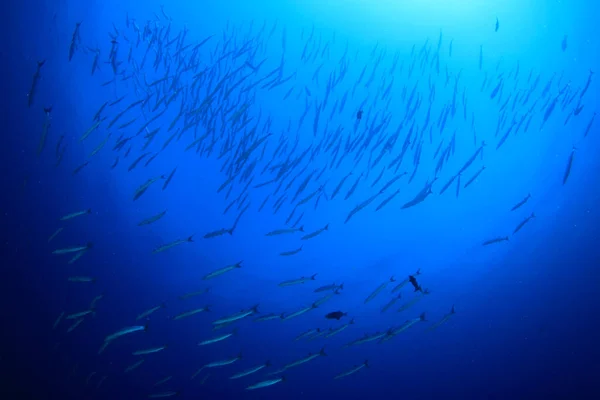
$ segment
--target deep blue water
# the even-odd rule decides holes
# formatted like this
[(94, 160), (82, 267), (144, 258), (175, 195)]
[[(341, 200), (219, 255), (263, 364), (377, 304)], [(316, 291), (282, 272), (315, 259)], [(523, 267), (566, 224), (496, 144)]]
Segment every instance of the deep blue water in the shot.
[[(181, 399), (214, 398), (584, 399), (599, 396), (598, 290), (600, 286), (598, 232), (600, 121), (593, 120), (600, 103), (596, 71), (600, 70), (596, 4), (588, 1), (386, 1), (174, 2), (161, 9), (160, 2), (28, 1), (7, 8), (3, 26), (2, 245), (3, 395), (17, 399), (138, 399), (174, 390)], [(344, 287), (326, 302), (298, 317), (255, 322), (269, 313), (287, 316), (334, 292), (313, 293), (317, 287), (334, 283)], [(334, 337), (294, 340), (304, 330), (338, 328), (353, 318), (354, 322)], [(257, 305), (259, 312), (215, 331), (214, 321)], [(129, 326), (147, 324), (147, 330), (113, 340), (98, 354), (107, 336)], [(76, 262), (54, 250), (94, 243)], [(267, 375), (322, 348), (327, 355), (275, 374)], [(83, 311), (100, 295), (93, 308), (70, 333), (67, 315)], [(427, 294), (414, 291), (411, 282), (392, 295), (392, 288), (420, 269), (417, 282)], [(125, 369), (142, 358), (131, 353), (165, 345), (166, 349), (143, 357), (144, 363), (127, 374)], [(243, 356), (227, 367), (204, 368), (195, 379), (189, 379), (203, 364)], [(228, 377), (269, 361), (273, 366), (234, 381)], [(248, 385), (285, 375), (285, 382), (247, 392)], [(349, 342), (377, 332), (386, 340), (344, 347)], [(154, 248), (192, 235), (194, 240), (153, 255)], [(213, 279), (203, 279), (208, 273), (241, 261), (241, 266)], [(102, 109), (97, 128), (81, 141), (102, 104), (123, 100)], [(394, 329), (424, 313), (426, 319), (393, 336)], [(278, 283), (316, 274), (315, 280), (282, 288)], [(198, 347), (198, 342), (235, 331), (235, 335), (217, 343)], [(175, 315), (207, 305), (210, 311), (177, 320)], [(432, 193), (413, 207), (402, 207), (430, 186)], [(134, 201), (135, 189), (155, 176), (159, 179)], [(367, 360), (369, 366), (348, 377), (332, 379)], [(305, 231), (266, 237), (266, 233), (294, 226)], [(370, 302), (364, 300), (391, 276), (395, 278)], [(137, 322), (135, 316), (164, 302), (165, 306)], [(144, 227), (137, 223), (166, 210), (164, 217)], [(60, 217), (90, 208), (91, 213), (63, 222)], [(205, 239), (207, 233), (234, 227), (233, 233)], [(44, 60), (34, 92), (31, 88), (37, 62)], [(338, 321), (324, 318), (332, 310), (348, 313)], [(374, 196), (374, 200), (347, 220), (351, 210)], [(300, 237), (327, 226), (327, 231), (304, 241)], [(380, 311), (398, 292), (402, 297), (385, 312)], [(179, 296), (207, 288), (208, 292), (184, 300)], [(484, 241), (502, 237), (510, 240), (483, 246)], [(72, 277), (91, 277), (95, 282), (71, 282)], [(380, 194), (385, 182), (406, 173)], [(150, 153), (133, 169), (130, 165), (145, 152)], [(95, 51), (99, 50), (98, 69), (92, 73)], [(436, 327), (454, 305), (456, 313)], [(302, 248), (297, 254), (283, 257), (280, 253)], [(114, 149), (121, 139), (132, 137), (123, 147)], [(177, 168), (165, 191), (165, 178)], [(464, 169), (445, 192), (444, 185)], [(536, 216), (513, 232), (532, 213)], [(337, 195), (332, 192), (348, 176)], [(529, 195), (523, 206), (510, 210)]]

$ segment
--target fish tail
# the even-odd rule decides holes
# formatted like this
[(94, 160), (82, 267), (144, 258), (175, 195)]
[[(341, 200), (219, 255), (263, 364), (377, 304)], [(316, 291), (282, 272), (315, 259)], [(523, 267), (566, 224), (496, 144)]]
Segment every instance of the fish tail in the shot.
[(194, 242), (193, 237), (195, 235), (190, 235), (187, 239), (188, 242)]
[(327, 354), (325, 352), (325, 348), (323, 348), (325, 347), (321, 348), (319, 353), (321, 357), (322, 356), (327, 356)]
[(424, 312), (420, 315), (419, 319), (420, 317), (420, 321), (427, 321), (426, 318), (426, 313)]

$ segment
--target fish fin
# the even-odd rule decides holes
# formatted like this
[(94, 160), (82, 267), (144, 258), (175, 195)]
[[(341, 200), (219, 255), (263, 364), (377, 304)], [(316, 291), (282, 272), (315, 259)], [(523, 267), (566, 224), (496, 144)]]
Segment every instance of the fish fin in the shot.
[(426, 313), (424, 312), (420, 315), (419, 319), (420, 317), (420, 321), (427, 321), (426, 318)]
[(319, 353), (320, 356), (326, 356), (327, 354), (325, 353), (325, 349), (324, 347), (322, 348), (321, 349)]

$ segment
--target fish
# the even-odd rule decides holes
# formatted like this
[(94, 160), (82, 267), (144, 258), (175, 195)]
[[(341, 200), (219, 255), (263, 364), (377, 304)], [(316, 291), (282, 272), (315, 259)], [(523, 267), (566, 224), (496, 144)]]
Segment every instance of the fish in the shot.
[(482, 245), (485, 246), (489, 246), (487, 245), (499, 243), (505, 241), (509, 241), (509, 237), (507, 236), (503, 236), (505, 237), (498, 237), (488, 240), (484, 241)]
[(182, 300), (186, 299), (200, 295), (205, 294), (209, 292), (209, 289), (204, 289), (196, 291), (187, 293), (183, 295), (179, 296), (179, 299), (183, 299)]
[(86, 245), (69, 247), (55, 250), (54, 249), (53, 254), (62, 255), (60, 254), (78, 253), (92, 248), (94, 243), (90, 242), (89, 241)]
[(380, 339), (379, 343), (381, 343), (389, 340), (401, 333), (405, 331), (414, 325), (419, 322), (426, 322), (426, 315), (423, 311), (419, 317), (408, 320), (398, 328), (393, 328), (387, 331), (384, 336)]
[(89, 214), (91, 214), (92, 211), (91, 208), (69, 214), (68, 214), (60, 218), (61, 221), (65, 221), (68, 220), (81, 216)]
[(165, 210), (161, 212), (145, 219), (139, 222), (137, 225), (140, 226), (148, 225), (158, 221), (159, 220), (166, 215), (167, 210)]
[(204, 238), (207, 239), (216, 237), (221, 236), (227, 233), (227, 234), (232, 235), (233, 233), (233, 229), (226, 229), (224, 228), (219, 230), (210, 232), (204, 235)]
[(141, 313), (136, 317), (136, 321), (147, 318), (148, 317), (155, 312), (161, 309), (166, 307), (166, 303), (162, 302), (164, 303), (162, 303), (147, 310)]
[(180, 392), (178, 391), (166, 391), (168, 392), (155, 393), (148, 395), (148, 398), (166, 398), (180, 395)]
[(455, 314), (456, 314), (455, 307), (453, 304), (450, 312), (446, 314), (438, 321), (429, 326), (428, 329), (430, 331), (436, 329), (440, 326), (446, 322)]
[(202, 279), (205, 280), (213, 279), (214, 278), (235, 269), (241, 268), (241, 263), (244, 261), (240, 261), (236, 263), (219, 269), (209, 273), (205, 275)]
[(162, 188), (163, 192), (167, 187), (171, 181), (177, 169), (177, 167), (175, 167), (170, 174), (169, 174), (164, 183)]
[(334, 283), (334, 284), (325, 285), (320, 287), (313, 290), (313, 292), (317, 293), (327, 291), (332, 291), (343, 290), (344, 286), (343, 282), (339, 285), (338, 285)]
[(398, 300), (402, 298), (402, 297), (401, 293), (394, 297), (392, 297), (392, 299), (381, 308), (381, 313), (383, 313), (385, 312), (395, 304)]
[(68, 281), (71, 282), (78, 282), (80, 283), (85, 282), (89, 282), (93, 283), (96, 282), (97, 279), (93, 277), (81, 276), (70, 276), (72, 277), (68, 277)]
[(95, 310), (94, 309), (90, 309), (88, 310), (82, 311), (67, 315), (65, 318), (68, 319), (79, 319), (86, 316), (91, 314), (95, 314)]
[(530, 216), (527, 217), (517, 225), (513, 232), (513, 235), (523, 228), (522, 227), (532, 219), (536, 217), (535, 213), (532, 212)]
[(136, 369), (143, 364), (145, 360), (143, 358), (135, 363), (128, 366), (124, 371), (124, 373), (128, 373)]
[(280, 255), (283, 256), (291, 256), (296, 254), (302, 251), (303, 246), (301, 246), (298, 248), (293, 250), (285, 251), (281, 252)]
[(568, 159), (567, 165), (564, 173), (562, 182), (564, 186), (566, 184), (571, 172), (572, 167), (574, 158), (574, 156), (576, 149), (577, 148), (573, 147)]
[(221, 325), (231, 323), (240, 320), (258, 312), (258, 305), (254, 305), (254, 306), (250, 308), (231, 315), (217, 320), (212, 322), (213, 325)]
[(307, 282), (315, 280), (317, 275), (316, 273), (308, 277), (303, 277), (305, 276), (296, 279), (284, 281), (278, 284), (278, 286), (283, 287), (295, 285), (299, 284), (303, 284)]
[(415, 293), (417, 291), (423, 292), (421, 291), (423, 291), (421, 287), (418, 283), (415, 277), (415, 276), (410, 275), (408, 279), (409, 279), (409, 282), (413, 285)]
[(205, 312), (209, 312), (211, 307), (207, 306), (203, 306), (198, 308), (183, 312), (172, 317), (172, 320), (179, 320), (194, 315)]
[(148, 179), (145, 183), (138, 187), (135, 191), (133, 198), (134, 201), (140, 198), (147, 190), (152, 184), (161, 179), (165, 179), (164, 175), (161, 175), (156, 177)]
[(326, 224), (325, 226), (311, 233), (305, 235), (301, 237), (301, 240), (307, 240), (315, 237), (319, 235), (323, 232), (328, 230), (329, 228), (329, 224)]
[(42, 60), (37, 62), (37, 65), (35, 73), (34, 73), (30, 89), (27, 95), (28, 99), (28, 106), (30, 109), (34, 102), (34, 98), (37, 91), (37, 86), (39, 81), (41, 77), (41, 69), (45, 63), (46, 61), (47, 60)]
[(335, 312), (331, 312), (325, 315), (325, 318), (329, 319), (333, 319), (340, 320), (342, 317), (347, 315), (347, 313), (346, 312), (338, 311), (333, 311)]
[(410, 275), (405, 279), (399, 283), (393, 288), (391, 292), (392, 294), (397, 292), (401, 289), (407, 284), (411, 282), (411, 276), (415, 277), (421, 275), (421, 269), (419, 268), (414, 274)]
[(324, 335), (325, 338), (328, 338), (338, 334), (346, 329), (351, 325), (355, 324), (354, 318), (352, 318), (349, 322), (340, 326), (336, 328), (330, 328)]
[(153, 386), (155, 387), (163, 384), (167, 382), (173, 378), (173, 377), (171, 374), (170, 376), (166, 376), (165, 378), (158, 380), (160, 381), (155, 382)]
[(200, 346), (217, 343), (233, 336), (237, 334), (237, 329), (234, 329), (232, 332), (214, 337), (210, 339), (204, 340), (200, 342), (198, 342), (198, 346)]
[(305, 307), (286, 315), (282, 313), (281, 318), (282, 320), (286, 320), (294, 318), (304, 314), (312, 310), (317, 308), (317, 305), (314, 303), (309, 306)]
[(237, 356), (230, 358), (222, 360), (220, 360), (206, 364), (202, 367), (200, 369), (196, 374), (201, 370), (207, 368), (215, 368), (230, 365), (236, 362), (241, 359), (242, 359), (242, 355), (240, 352)]
[(395, 282), (395, 280), (394, 276), (393, 276), (389, 278), (389, 280), (383, 283), (379, 286), (364, 300), (364, 304), (366, 304), (375, 298), (380, 292), (386, 288), (389, 283), (394, 282)]
[(147, 332), (148, 330), (148, 326), (147, 324), (145, 325), (139, 325), (127, 327), (105, 337), (104, 341), (106, 342), (110, 342), (120, 337), (131, 334), (131, 333), (140, 332)]
[(283, 376), (281, 376), (281, 377), (263, 381), (256, 383), (246, 387), (246, 390), (254, 390), (269, 387), (281, 382), (283, 382), (287, 379)]
[(152, 251), (153, 254), (160, 253), (180, 245), (184, 243), (187, 243), (194, 242), (193, 237), (195, 235), (191, 235), (185, 239), (178, 239), (166, 244), (160, 246), (156, 248)]
[(233, 375), (228, 378), (232, 380), (234, 379), (238, 379), (255, 373), (261, 370), (270, 366), (271, 366), (271, 364), (269, 360), (264, 363), (256, 366)]
[(278, 229), (273, 231), (268, 232), (265, 236), (275, 236), (285, 234), (292, 234), (298, 232), (304, 232), (304, 228), (305, 227), (301, 226), (297, 228), (282, 229)]
[(531, 194), (529, 192), (524, 198), (513, 206), (510, 211), (514, 211), (521, 207), (531, 198)]
[(365, 360), (362, 364), (355, 366), (351, 369), (347, 371), (341, 373), (335, 376), (334, 379), (339, 379), (353, 374), (359, 371), (365, 367), (369, 367), (368, 360)]
[(167, 345), (163, 345), (163, 346), (145, 349), (132, 352), (132, 355), (137, 356), (141, 355), (145, 355), (157, 353), (164, 350), (168, 347)]
[(63, 227), (59, 227), (48, 239), (47, 241), (48, 243), (54, 239), (58, 234), (62, 232), (64, 228)]
[(52, 329), (55, 330), (60, 323), (63, 318), (65, 314), (65, 313), (63, 310), (56, 319), (53, 325)]

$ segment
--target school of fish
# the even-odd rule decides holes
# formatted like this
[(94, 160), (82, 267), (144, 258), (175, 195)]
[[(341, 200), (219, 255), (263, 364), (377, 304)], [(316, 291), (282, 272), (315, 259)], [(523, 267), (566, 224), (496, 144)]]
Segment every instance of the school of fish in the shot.
[[(85, 21), (76, 23), (68, 49), (68, 60), (87, 60), (92, 77), (102, 68), (110, 68), (113, 78), (99, 85), (126, 85), (127, 93), (99, 104), (79, 142), (99, 137), (97, 146), (71, 174), (84, 174), (98, 152), (111, 152), (115, 162), (106, 168), (128, 171), (146, 167), (169, 146), (220, 162), (223, 181), (215, 190), (223, 197), (224, 214), (237, 214), (230, 226), (214, 226), (197, 235), (188, 232), (148, 251), (154, 254), (175, 251), (198, 241), (233, 236), (248, 209), (282, 215), (281, 210), (292, 210), (281, 218), (281, 228), (264, 233), (264, 240), (281, 235), (297, 236), (297, 246), (279, 251), (282, 262), (305, 250), (321, 236), (344, 228), (358, 213), (375, 213), (385, 207), (401, 210), (421, 205), (431, 196), (442, 196), (452, 185), (457, 198), (462, 190), (475, 190), (476, 183), (486, 176), (485, 151), (501, 151), (504, 144), (520, 134), (543, 129), (550, 119), (565, 118), (564, 125), (577, 118), (587, 118), (586, 129), (580, 134), (582, 141), (592, 130), (596, 112), (585, 113), (585, 97), (593, 82), (593, 71), (578, 85), (560, 76), (521, 71), (519, 62), (509, 68), (484, 66), (484, 48), (479, 48), (478, 68), (484, 78), (479, 91), (489, 98), (489, 106), (497, 109), (498, 119), (491, 135), (476, 136), (476, 115), (468, 108), (468, 88), (461, 82), (462, 72), (449, 73), (454, 43), (440, 33), (437, 42), (427, 39), (420, 45), (413, 45), (408, 58), (374, 44), (366, 64), (357, 63), (358, 53), (334, 36), (327, 38), (313, 27), (300, 32), (303, 48), (287, 48), (288, 29), (276, 23), (248, 23), (243, 26), (227, 26), (220, 36), (215, 33), (196, 43), (187, 39), (188, 29), (174, 32), (170, 17), (163, 7), (151, 20), (139, 21), (127, 15), (123, 26), (112, 25), (108, 55), (85, 44)], [(369, 332), (352, 313), (342, 310), (323, 312), (324, 317), (337, 325), (333, 328), (307, 327), (294, 340), (321, 341), (316, 351), (296, 360), (278, 360), (272, 368), (270, 356), (238, 368), (243, 354), (224, 354), (221, 359), (207, 360), (188, 376), (204, 384), (213, 368), (228, 368), (231, 382), (246, 390), (265, 389), (294, 378), (294, 368), (326, 356), (326, 340), (348, 329), (357, 337), (343, 348), (371, 342), (384, 343), (416, 325), (426, 324), (428, 330), (435, 330), (455, 315), (454, 305), (448, 304), (448, 312), (429, 322), (423, 310), (413, 311), (416, 304), (431, 291), (422, 286), (423, 272), (416, 266), (384, 281), (364, 300), (364, 304), (386, 297), (379, 310), (410, 313), (403, 323), (382, 332)], [(318, 270), (280, 282), (279, 287), (303, 285), (307, 292), (322, 295), (299, 309), (268, 313), (257, 304), (244, 304), (239, 312), (211, 317), (206, 326), (214, 333), (197, 342), (197, 346), (210, 346), (239, 334), (237, 324), (243, 320), (283, 322), (322, 310), (325, 303), (344, 292), (344, 282), (319, 282)], [(167, 304), (159, 302), (132, 316), (130, 325), (107, 330), (97, 350), (100, 357), (125, 336), (142, 335), (153, 328), (149, 316), (163, 312)], [(292, 97), (306, 104), (299, 114), (291, 116), (285, 130), (275, 126), (271, 116), (263, 114), (259, 97), (267, 93), (284, 101)], [(71, 332), (102, 309), (99, 305), (108, 290), (80, 309), (62, 311), (52, 327)], [(326, 221), (307, 230), (302, 218), (325, 202), (334, 202), (347, 211), (343, 224)], [(138, 201), (149, 191), (167, 190), (171, 182), (178, 179), (176, 164), (160, 175), (149, 175), (132, 193), (131, 201)], [(68, 264), (84, 262), (86, 254), (103, 250), (90, 241), (56, 246), (52, 254), (65, 257)], [(152, 354), (169, 351), (169, 345), (160, 344), (154, 347), (129, 349), (133, 360), (122, 372), (128, 374), (152, 361)], [(481, 246), (499, 245), (523, 230), (537, 215), (529, 208), (513, 232), (481, 239)], [(92, 217), (91, 208), (56, 217), (59, 225), (47, 241), (56, 244), (72, 220)], [(148, 386), (148, 398), (166, 398), (180, 394), (180, 388), (166, 388), (173, 377), (166, 372), (165, 377)], [(237, 262), (207, 271), (202, 280), (225, 279), (241, 268), (253, 268), (240, 257)], [(38, 61), (28, 95), (28, 107), (37, 108), (36, 94), (47, 60)], [(39, 107), (45, 116), (37, 154), (44, 152), (52, 127), (52, 107)], [(212, 307), (206, 303), (171, 317), (172, 322), (200, 314), (207, 318)], [(369, 367), (368, 359), (342, 369), (330, 379), (342, 379)], [(472, 147), (471, 156), (458, 162), (459, 168), (447, 168), (458, 146)], [(561, 181), (565, 185), (576, 166), (576, 146), (572, 146)], [(167, 210), (160, 209), (138, 222), (140, 229), (170, 216)], [(526, 193), (506, 208), (507, 213), (519, 213), (528, 208), (530, 194)], [(55, 164), (59, 167), (67, 148), (62, 135), (56, 143)], [(85, 381), (99, 388), (110, 377), (93, 371)], [(68, 276), (68, 281), (79, 284), (97, 282), (93, 276)], [(208, 295), (208, 288), (181, 295), (179, 301)], [(267, 48), (275, 41), (282, 41), (276, 63)], [(434, 170), (423, 170), (423, 157), (434, 158)], [(343, 54), (338, 60), (330, 57), (333, 46), (342, 46)], [(365, 199), (354, 195), (359, 186), (373, 193)], [(560, 47), (567, 49), (566, 35)], [(492, 29), (499, 32), (499, 20)]]

